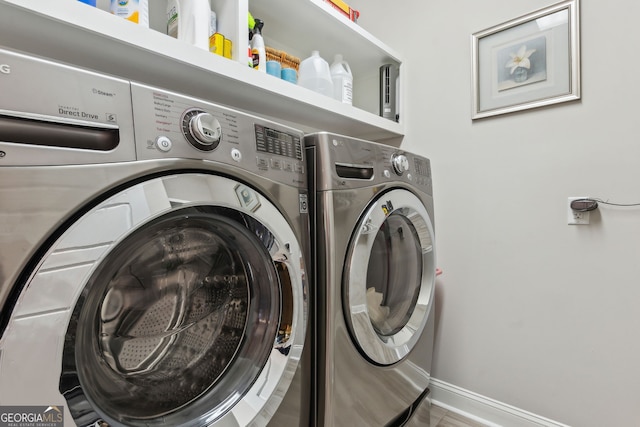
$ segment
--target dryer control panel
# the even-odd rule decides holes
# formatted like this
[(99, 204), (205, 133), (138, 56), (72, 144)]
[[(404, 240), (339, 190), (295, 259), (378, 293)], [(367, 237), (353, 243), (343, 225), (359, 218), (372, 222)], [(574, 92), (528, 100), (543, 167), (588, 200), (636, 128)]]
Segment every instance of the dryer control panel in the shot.
[(334, 166), (321, 171), (317, 171), (316, 185), (318, 190), (353, 189), (388, 184), (396, 184), (403, 183), (430, 195), (432, 194), (432, 183), (430, 159), (393, 147), (373, 142), (324, 132), (305, 135), (305, 145), (308, 150), (314, 150), (314, 155), (321, 158), (321, 164), (330, 164)]
[(405, 152), (395, 148), (382, 145), (380, 147), (380, 162), (385, 165), (385, 169), (382, 174), (387, 178), (391, 178), (391, 174), (387, 171), (394, 170), (397, 179), (405, 180), (413, 185), (417, 186), (426, 192), (430, 194), (432, 185), (430, 161), (429, 159), (421, 156)]

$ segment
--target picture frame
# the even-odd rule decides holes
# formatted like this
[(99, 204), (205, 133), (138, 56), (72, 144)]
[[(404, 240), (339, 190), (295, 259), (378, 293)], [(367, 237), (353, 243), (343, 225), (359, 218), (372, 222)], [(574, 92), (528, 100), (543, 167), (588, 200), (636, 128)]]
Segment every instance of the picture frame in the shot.
[(471, 35), (472, 50), (473, 120), (580, 99), (580, 55), (579, 0), (567, 0), (473, 34)]

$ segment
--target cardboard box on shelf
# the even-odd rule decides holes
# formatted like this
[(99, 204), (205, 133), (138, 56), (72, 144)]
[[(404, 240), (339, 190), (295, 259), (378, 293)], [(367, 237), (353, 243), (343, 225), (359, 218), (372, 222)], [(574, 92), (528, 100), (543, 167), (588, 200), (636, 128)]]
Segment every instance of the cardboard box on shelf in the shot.
[(356, 23), (360, 14), (358, 10), (353, 9), (346, 3), (342, 0), (323, 0), (328, 3), (335, 9), (352, 21)]

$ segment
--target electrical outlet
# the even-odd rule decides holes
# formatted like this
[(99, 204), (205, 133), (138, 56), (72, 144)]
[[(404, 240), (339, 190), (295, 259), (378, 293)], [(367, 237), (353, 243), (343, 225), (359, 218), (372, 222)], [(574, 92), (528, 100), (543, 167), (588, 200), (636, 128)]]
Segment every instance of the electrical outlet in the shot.
[(590, 213), (589, 211), (583, 212), (573, 210), (570, 205), (573, 200), (584, 199), (589, 197), (585, 196), (583, 197), (569, 197), (567, 204), (567, 220), (569, 225), (589, 225)]

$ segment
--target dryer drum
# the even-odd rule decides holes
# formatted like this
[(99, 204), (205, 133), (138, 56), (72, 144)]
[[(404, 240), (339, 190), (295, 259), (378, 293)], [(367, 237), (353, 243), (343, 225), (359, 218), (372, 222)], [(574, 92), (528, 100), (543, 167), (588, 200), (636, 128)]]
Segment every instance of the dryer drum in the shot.
[[(135, 425), (184, 409), (186, 420), (200, 417), (213, 408), (233, 403), (245, 393), (268, 358), (277, 334), (278, 322), (267, 320), (279, 318), (280, 291), (272, 285), (279, 282), (278, 273), (264, 241), (265, 230), (255, 221), (229, 209), (208, 207), (177, 210), (150, 222), (122, 241), (96, 269), (82, 293), (72, 317), (65, 341), (63, 372), (75, 372), (85, 398), (112, 419)], [(200, 409), (197, 401), (206, 395), (207, 404)], [(67, 375), (65, 379), (73, 381), (73, 375)], [(70, 400), (70, 411), (75, 411)]]

